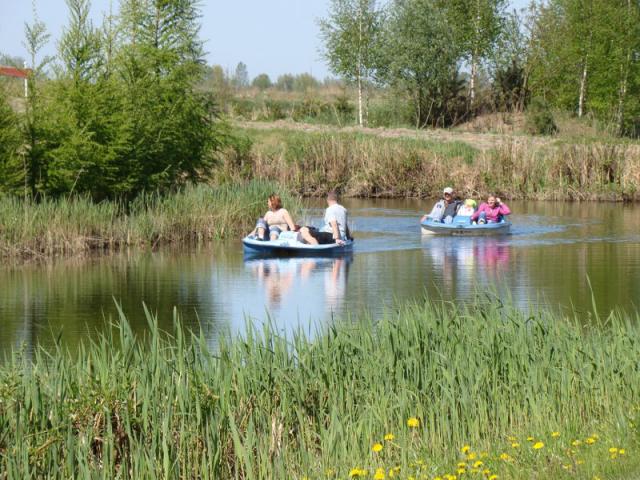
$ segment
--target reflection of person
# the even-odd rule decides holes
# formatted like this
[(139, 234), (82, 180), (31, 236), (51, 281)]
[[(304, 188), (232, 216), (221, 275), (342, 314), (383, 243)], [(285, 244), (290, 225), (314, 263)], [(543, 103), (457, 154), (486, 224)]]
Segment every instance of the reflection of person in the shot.
[(252, 233), (256, 234), (258, 239), (263, 240), (274, 240), (278, 238), (279, 234), (283, 231), (292, 230), (296, 229), (295, 225), (289, 213), (283, 206), (280, 196), (272, 193), (268, 198), (268, 206), (269, 210), (257, 222), (256, 227)]
[(330, 311), (334, 312), (340, 307), (345, 295), (346, 289), (348, 270), (348, 261), (343, 258), (338, 258), (333, 261), (332, 268), (326, 272), (324, 277), (325, 297), (325, 305)]
[(295, 271), (283, 271), (279, 262), (271, 262), (263, 261), (258, 264), (256, 271), (258, 278), (264, 281), (265, 288), (270, 308), (278, 308), (281, 302), (282, 298), (292, 286), (295, 274)]
[(338, 195), (334, 190), (328, 193), (326, 201), (328, 206), (325, 212), (324, 221), (324, 226), (319, 230), (308, 227), (303, 227), (300, 232), (304, 241), (312, 245), (337, 243), (338, 244), (344, 244), (346, 240), (350, 238), (347, 216), (347, 209), (338, 203)]
[(456, 215), (462, 203), (460, 200), (454, 197), (454, 191), (452, 187), (446, 187), (443, 191), (443, 198), (438, 201), (434, 206), (431, 212), (421, 218), (421, 223), (428, 219), (439, 222), (450, 223)]
[(472, 221), (476, 221), (480, 224), (487, 223), (497, 223), (501, 221), (504, 216), (512, 214), (509, 208), (506, 204), (502, 203), (500, 199), (494, 195), (489, 195), (486, 203), (482, 203), (477, 211), (472, 216)]

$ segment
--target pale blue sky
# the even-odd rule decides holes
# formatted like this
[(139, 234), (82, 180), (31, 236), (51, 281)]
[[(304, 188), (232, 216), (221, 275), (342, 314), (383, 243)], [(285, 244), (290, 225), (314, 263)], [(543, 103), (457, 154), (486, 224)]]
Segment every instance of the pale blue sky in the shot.
[[(274, 80), (279, 74), (309, 72), (321, 79), (330, 74), (319, 53), (320, 44), (316, 19), (326, 15), (329, 0), (203, 0), (202, 5), (202, 21), (201, 38), (206, 41), (207, 61), (211, 64), (219, 64), (232, 71), (240, 60), (246, 63), (251, 78), (266, 71)], [(18, 56), (27, 57), (23, 44), (25, 22), (32, 22), (33, 16), (31, 0), (0, 0), (0, 53)], [(46, 23), (51, 38), (45, 53), (54, 54), (63, 26), (67, 23), (67, 8), (64, 0), (35, 0), (39, 18)], [(110, 0), (92, 0), (93, 22), (100, 23), (104, 12), (108, 12)], [(529, 0), (510, 0), (513, 6), (519, 8), (527, 4)], [(114, 10), (120, 2), (113, 0)]]

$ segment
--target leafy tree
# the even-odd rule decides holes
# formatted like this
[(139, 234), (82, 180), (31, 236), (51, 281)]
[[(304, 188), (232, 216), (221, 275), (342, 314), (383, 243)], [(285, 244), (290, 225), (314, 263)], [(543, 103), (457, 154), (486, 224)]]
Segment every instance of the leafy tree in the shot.
[(271, 80), (267, 74), (263, 73), (254, 78), (252, 85), (253, 86), (261, 90), (265, 90), (271, 87), (273, 85), (272, 84)]
[(24, 187), (24, 179), (23, 164), (21, 154), (21, 149), (23, 145), (23, 137), (21, 129), (20, 120), (18, 116), (9, 105), (4, 91), (0, 88), (0, 192), (19, 193)]
[(457, 47), (446, 15), (434, 0), (395, 0), (391, 5), (384, 34), (384, 40), (378, 69), (378, 78), (385, 83), (405, 93), (412, 103), (417, 127), (428, 125), (446, 125), (458, 119), (458, 109), (460, 101), (461, 80), (458, 75), (458, 61), (461, 52)]
[(444, 0), (441, 4), (445, 10), (453, 32), (455, 41), (464, 57), (470, 63), (469, 95), (472, 105), (476, 98), (476, 86), (479, 66), (482, 61), (489, 53), (501, 30), (506, 0)]
[(321, 36), (324, 42), (324, 55), (332, 72), (357, 85), (358, 105), (358, 125), (364, 125), (366, 114), (363, 102), (364, 88), (371, 79), (376, 60), (376, 50), (380, 36), (382, 21), (381, 11), (377, 9), (375, 0), (331, 0), (329, 13), (327, 18), (320, 21)]
[(312, 75), (308, 73), (302, 73), (294, 77), (293, 88), (294, 91), (302, 92), (306, 92), (311, 89), (319, 88), (319, 83), (317, 79)]
[(233, 79), (233, 84), (238, 88), (245, 88), (249, 86), (249, 76), (247, 66), (243, 62), (239, 62), (236, 67)]
[(285, 74), (279, 76), (276, 82), (276, 89), (289, 92), (294, 90), (295, 77), (290, 74)]

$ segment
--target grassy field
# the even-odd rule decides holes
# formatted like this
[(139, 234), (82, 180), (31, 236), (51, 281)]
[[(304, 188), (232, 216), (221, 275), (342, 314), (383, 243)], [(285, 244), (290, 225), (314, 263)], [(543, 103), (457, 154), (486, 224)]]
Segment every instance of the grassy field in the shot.
[(603, 200), (638, 200), (640, 193), (640, 144), (618, 140), (604, 143), (593, 140), (578, 142), (572, 139), (542, 139), (537, 137), (478, 134), (468, 132), (436, 131), (419, 132), (408, 130), (343, 129), (284, 123), (243, 123), (238, 131), (241, 140), (235, 149), (229, 151), (217, 173), (224, 180), (242, 181), (254, 177), (276, 180), (295, 192), (304, 195), (323, 195), (328, 189), (337, 188), (350, 196), (373, 197), (433, 197), (439, 195), (444, 185), (454, 185), (463, 197), (484, 197), (492, 191), (507, 199)]
[[(140, 196), (129, 205), (113, 201), (94, 203), (89, 199), (76, 197), (53, 200), (45, 199), (38, 203), (14, 197), (0, 197), (0, 257), (11, 258), (47, 258), (59, 255), (77, 255), (93, 251), (118, 249), (129, 246), (142, 246), (154, 248), (159, 245), (171, 243), (198, 243), (239, 235), (252, 229), (256, 218), (265, 213), (268, 194), (279, 190), (274, 183), (252, 181), (230, 186), (211, 187), (204, 185), (186, 188), (176, 193), (164, 195), (152, 194)], [(286, 206), (294, 212), (300, 211), (300, 200), (280, 191)]]
[(351, 477), (420, 479), (511, 478), (603, 479), (628, 478), (640, 470), (638, 433), (640, 381), (640, 325), (637, 316), (612, 315), (608, 318), (560, 318), (546, 311), (525, 313), (488, 296), (464, 307), (428, 301), (397, 306), (375, 325), (364, 315), (323, 328), (312, 340), (300, 333), (285, 339), (267, 325), (259, 330), (249, 327), (240, 338), (224, 340), (212, 351), (200, 334), (185, 335), (177, 320), (171, 334), (161, 333), (151, 315), (146, 338), (134, 338), (123, 315), (111, 334), (84, 345), (77, 354), (38, 351), (30, 360), (17, 353), (0, 367), (0, 478), (265, 478), (318, 479)]

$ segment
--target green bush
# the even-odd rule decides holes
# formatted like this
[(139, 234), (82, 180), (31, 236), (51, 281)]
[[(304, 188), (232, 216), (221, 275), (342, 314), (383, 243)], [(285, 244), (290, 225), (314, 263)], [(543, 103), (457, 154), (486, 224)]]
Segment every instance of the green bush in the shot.
[(526, 114), (526, 129), (530, 134), (537, 135), (555, 135), (559, 130), (556, 124), (552, 113), (547, 102), (543, 98), (537, 97), (532, 100)]

